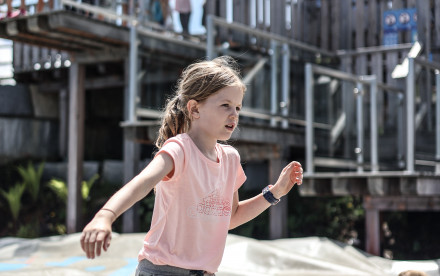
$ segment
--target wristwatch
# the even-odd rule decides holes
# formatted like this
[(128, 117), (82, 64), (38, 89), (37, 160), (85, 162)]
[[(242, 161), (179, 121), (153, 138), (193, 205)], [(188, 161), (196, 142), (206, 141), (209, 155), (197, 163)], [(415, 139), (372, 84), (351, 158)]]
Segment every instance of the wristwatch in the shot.
[(280, 202), (280, 199), (275, 198), (271, 191), (269, 190), (272, 185), (267, 185), (262, 191), (262, 193), (264, 197), (271, 205), (275, 205)]

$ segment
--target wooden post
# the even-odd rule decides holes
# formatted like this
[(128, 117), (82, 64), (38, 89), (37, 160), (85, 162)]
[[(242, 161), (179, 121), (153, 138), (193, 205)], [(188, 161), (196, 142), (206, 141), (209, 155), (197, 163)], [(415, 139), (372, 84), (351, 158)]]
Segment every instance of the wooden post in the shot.
[(83, 173), (82, 169), (83, 160), (84, 138), (84, 112), (85, 92), (84, 88), (85, 70), (85, 66), (75, 62), (73, 62), (69, 70), (69, 127), (68, 150), (68, 173), (67, 180), (68, 188), (67, 211), (67, 233), (73, 233), (79, 231), (81, 214), (81, 205), (82, 201), (81, 194), (81, 184)]
[(373, 204), (370, 204), (371, 197), (367, 196), (364, 196), (364, 206), (366, 213), (365, 219), (366, 235), (366, 252), (380, 257), (380, 209), (374, 208)]
[[(123, 175), (124, 184), (129, 182), (138, 172), (139, 160), (139, 145), (134, 141), (136, 129), (131, 127), (124, 129), (124, 141), (123, 170), (124, 168)], [(122, 231), (125, 233), (131, 233), (139, 231), (139, 227), (138, 208), (139, 204), (137, 203), (125, 212), (123, 216), (123, 227)]]
[(67, 97), (68, 93), (67, 89), (63, 88), (62, 88), (59, 93), (59, 157), (60, 157), (65, 160), (66, 156), (67, 140), (68, 135), (67, 131), (68, 127), (68, 101)]
[[(283, 238), (287, 237), (287, 231), (288, 209), (288, 199), (286, 195), (277, 205), (270, 207), (269, 212), (269, 235), (270, 239), (276, 239)], [(279, 156), (279, 158), (271, 158), (269, 161), (269, 180), (271, 184), (274, 184), (278, 178), (283, 166), (282, 165), (282, 160)]]
[[(128, 183), (138, 172), (139, 156), (139, 146), (135, 141), (136, 129), (133, 127), (129, 127), (124, 129), (123, 158), (123, 178), (124, 184)], [(130, 109), (130, 105), (134, 103), (136, 100), (137, 93), (131, 94), (129, 89), (130, 79), (130, 74), (134, 74), (130, 70), (130, 59), (125, 59), (125, 82), (126, 84), (124, 92), (124, 121), (134, 120), (136, 116), (135, 111)], [(122, 231), (125, 233), (130, 233), (139, 231), (138, 204), (136, 204), (123, 214), (123, 227)]]

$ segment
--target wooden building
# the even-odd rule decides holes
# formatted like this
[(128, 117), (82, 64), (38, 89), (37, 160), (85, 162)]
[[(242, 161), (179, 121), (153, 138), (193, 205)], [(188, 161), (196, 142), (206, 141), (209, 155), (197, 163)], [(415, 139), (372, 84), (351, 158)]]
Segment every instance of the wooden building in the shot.
[[(68, 159), (69, 206), (68, 211), (68, 232), (78, 231), (79, 184), (82, 179), (82, 166), (85, 143), (85, 109), (95, 97), (87, 94), (99, 94), (102, 108), (108, 95), (117, 95), (122, 116), (120, 126), (123, 130), (124, 181), (130, 180), (137, 172), (141, 144), (152, 144), (156, 135), (160, 110), (183, 68), (195, 60), (226, 54), (237, 58), (248, 87), (240, 120), (240, 130), (234, 134), (233, 141), (245, 162), (265, 160), (267, 167), (267, 183), (276, 181), (279, 171), (289, 160), (297, 159), (305, 165), (305, 180), (300, 189), (301, 195), (363, 195), (366, 212), (367, 251), (379, 255), (379, 215), (384, 210), (416, 210), (439, 211), (440, 207), (440, 113), (439, 98), (440, 0), (331, 0), (250, 0), (206, 1), (206, 36), (183, 36), (154, 23), (142, 21), (139, 16), (118, 14), (112, 10), (68, 0), (59, 2), (60, 9), (0, 21), (0, 37), (14, 41), (14, 63), (15, 79), (20, 82), (32, 83), (39, 93), (54, 93), (58, 96), (60, 153)], [(396, 45), (384, 46), (384, 11), (417, 9), (417, 30), (403, 30), (395, 33)], [(286, 232), (287, 200), (270, 209), (270, 229), (272, 238), (282, 238)], [(124, 230), (128, 232), (136, 229), (134, 208), (124, 215)], [(416, 31), (419, 43), (413, 43), (412, 31)], [(401, 70), (391, 77), (397, 65)], [(74, 7), (77, 13), (64, 8)]]

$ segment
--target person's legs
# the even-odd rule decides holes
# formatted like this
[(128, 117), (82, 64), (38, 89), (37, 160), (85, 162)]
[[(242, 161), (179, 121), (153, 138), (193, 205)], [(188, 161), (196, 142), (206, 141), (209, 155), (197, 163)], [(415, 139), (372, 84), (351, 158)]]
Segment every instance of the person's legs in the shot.
[(38, 13), (43, 11), (44, 7), (44, 0), (38, 0), (36, 10)]
[(8, 0), (6, 1), (7, 5), (7, 17), (11, 17), (12, 13), (12, 0)]
[(11, 18), (22, 15), (26, 15), (26, 9), (25, 0), (21, 0), (20, 7), (18, 11), (13, 12), (12, 0), (6, 0), (7, 9), (6, 18)]
[(180, 19), (182, 27), (183, 33), (185, 34), (189, 34), (189, 23), (190, 13), (180, 13)]
[(26, 13), (26, 5), (25, 0), (21, 0), (20, 7), (20, 15), (25, 15)]

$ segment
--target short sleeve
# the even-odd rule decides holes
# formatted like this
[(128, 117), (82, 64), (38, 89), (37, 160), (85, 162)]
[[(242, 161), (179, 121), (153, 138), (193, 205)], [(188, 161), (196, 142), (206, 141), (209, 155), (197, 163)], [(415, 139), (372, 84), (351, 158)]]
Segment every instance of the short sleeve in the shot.
[(237, 191), (243, 184), (246, 180), (247, 178), (242, 167), (241, 163), (239, 162), (238, 161), (237, 172), (236, 180), (235, 184), (234, 191)]
[(185, 158), (184, 148), (180, 141), (172, 140), (170, 139), (165, 143), (156, 155), (156, 156), (160, 154), (167, 154), (173, 159), (174, 165), (174, 173), (171, 178), (167, 176), (162, 180), (164, 181), (177, 180), (180, 176), (184, 170)]

